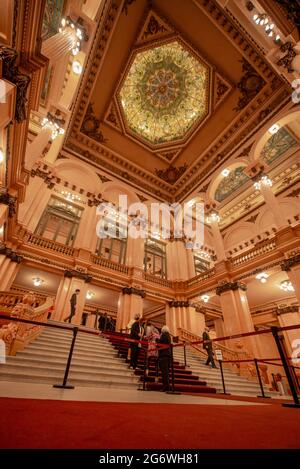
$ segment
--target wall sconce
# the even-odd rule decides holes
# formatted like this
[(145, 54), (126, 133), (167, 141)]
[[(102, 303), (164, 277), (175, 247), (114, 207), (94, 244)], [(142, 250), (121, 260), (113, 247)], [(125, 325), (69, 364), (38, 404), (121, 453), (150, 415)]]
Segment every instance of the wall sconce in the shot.
[(270, 276), (265, 272), (260, 272), (262, 273), (257, 274), (255, 278), (259, 280), (261, 283), (265, 283), (267, 282), (267, 278)]
[(280, 283), (280, 289), (281, 289), (287, 292), (288, 291), (293, 292), (294, 290), (294, 288), (291, 282), (292, 281), (286, 280), (285, 280)]
[(86, 295), (86, 299), (91, 300), (95, 295), (95, 293), (91, 291), (87, 291)]
[(210, 297), (208, 296), (210, 295), (205, 294), (203, 295), (201, 295), (201, 300), (206, 303), (208, 302)]
[(41, 286), (44, 282), (45, 281), (40, 278), (36, 277), (37, 278), (32, 278), (32, 279), (34, 286), (38, 286), (37, 287)]

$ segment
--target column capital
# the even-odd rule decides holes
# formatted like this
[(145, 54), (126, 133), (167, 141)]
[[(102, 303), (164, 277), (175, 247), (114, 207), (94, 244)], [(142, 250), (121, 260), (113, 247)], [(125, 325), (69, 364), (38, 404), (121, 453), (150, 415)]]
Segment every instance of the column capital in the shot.
[(10, 258), (12, 262), (21, 263), (23, 260), (23, 256), (18, 255), (16, 251), (14, 251), (3, 244), (3, 245), (0, 246), (0, 255), (4, 255), (8, 258)]
[(71, 278), (75, 277), (79, 279), (84, 280), (85, 283), (90, 283), (92, 280), (94, 278), (86, 273), (74, 270), (65, 270), (64, 273), (64, 277)]
[(294, 256), (283, 261), (281, 265), (281, 270), (286, 271), (290, 271), (292, 267), (298, 264), (300, 264), (300, 253)]
[(275, 313), (278, 316), (283, 314), (292, 313), (298, 313), (299, 311), (299, 306), (295, 305), (292, 305), (288, 306), (280, 307), (280, 306), (276, 308)]
[(220, 295), (225, 292), (232, 290), (233, 291), (240, 289), (243, 291), (247, 291), (247, 287), (244, 283), (236, 281), (237, 282), (231, 282), (223, 283), (217, 286), (216, 290), (216, 294), (219, 295)]
[(16, 207), (15, 209), (17, 198), (12, 196), (11, 196), (7, 190), (3, 190), (5, 191), (1, 191), (0, 196), (0, 204), (3, 204), (8, 206), (8, 213), (10, 218), (12, 218), (16, 212)]
[(189, 307), (190, 305), (189, 301), (185, 300), (174, 300), (176, 299), (169, 301), (169, 306), (172, 307)]
[(145, 290), (139, 289), (132, 287), (126, 287), (122, 288), (122, 293), (125, 294), (130, 295), (135, 294), (133, 295), (141, 296), (141, 298), (145, 298), (146, 294)]

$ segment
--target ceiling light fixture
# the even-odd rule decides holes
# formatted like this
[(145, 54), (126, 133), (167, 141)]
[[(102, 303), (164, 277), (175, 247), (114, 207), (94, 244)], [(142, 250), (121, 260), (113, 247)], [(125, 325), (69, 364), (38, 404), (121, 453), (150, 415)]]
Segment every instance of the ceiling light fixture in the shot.
[(72, 69), (75, 74), (80, 75), (82, 71), (82, 66), (80, 62), (78, 61), (73, 61), (72, 65)]
[(268, 176), (264, 175), (259, 179), (261, 180), (255, 181), (253, 185), (256, 190), (260, 190), (262, 185), (269, 187), (272, 187), (273, 183), (271, 179)]
[(34, 286), (38, 286), (37, 287), (41, 286), (44, 282), (45, 281), (38, 277), (34, 277), (36, 278), (32, 278), (32, 279)]
[(256, 275), (256, 279), (258, 279), (261, 283), (265, 283), (267, 282), (267, 278), (270, 276), (265, 272), (260, 272), (260, 273)]
[(208, 296), (210, 295), (204, 294), (202, 295), (201, 296), (201, 300), (206, 303), (208, 302), (210, 297)]
[(291, 282), (292, 281), (286, 280), (285, 280), (280, 283), (280, 289), (285, 290), (283, 291), (288, 291), (292, 292), (295, 291), (293, 286)]
[(230, 170), (226, 168), (224, 169), (223, 169), (221, 173), (222, 175), (222, 176), (226, 177), (230, 174)]
[(206, 218), (206, 222), (209, 224), (213, 223), (214, 222), (218, 222), (220, 221), (220, 217), (217, 211), (211, 211)]
[(91, 299), (95, 296), (95, 293), (89, 290), (88, 290), (86, 294), (86, 299), (90, 300)]
[(279, 131), (280, 127), (280, 125), (279, 124), (275, 124), (273, 125), (268, 129), (269, 133), (273, 135), (277, 133)]

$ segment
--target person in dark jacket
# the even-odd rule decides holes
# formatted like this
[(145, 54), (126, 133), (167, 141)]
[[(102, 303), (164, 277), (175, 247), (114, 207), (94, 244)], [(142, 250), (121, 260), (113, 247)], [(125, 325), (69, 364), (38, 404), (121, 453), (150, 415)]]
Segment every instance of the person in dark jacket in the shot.
[(64, 320), (64, 322), (70, 321), (68, 322), (71, 323), (72, 317), (75, 316), (76, 311), (77, 297), (80, 292), (79, 288), (78, 290), (77, 288), (74, 293), (72, 295), (70, 299), (70, 315), (66, 318)]
[(205, 365), (206, 365), (208, 366), (210, 362), (212, 366), (212, 368), (216, 368), (216, 367), (213, 356), (213, 349), (211, 340), (209, 334), (209, 328), (207, 327), (205, 327), (205, 329), (202, 335), (203, 340), (204, 340), (203, 344), (203, 348), (206, 350), (208, 357), (206, 362)]
[[(130, 339), (134, 339), (136, 341), (142, 340), (141, 339), (143, 335), (143, 331), (142, 328), (140, 324), (141, 319), (139, 314), (136, 314), (134, 317), (135, 320), (131, 327), (130, 334)], [(131, 352), (130, 357), (130, 361), (129, 368), (131, 368), (136, 369), (139, 353), (140, 348), (138, 342), (131, 342), (130, 345)]]
[[(171, 348), (167, 347), (161, 348), (159, 346), (158, 353), (158, 360), (160, 371), (161, 369), (163, 386), (162, 391), (170, 391), (169, 375), (169, 371), (171, 358)], [(169, 329), (166, 325), (162, 327), (160, 338), (156, 340), (158, 344), (171, 345), (171, 337)]]

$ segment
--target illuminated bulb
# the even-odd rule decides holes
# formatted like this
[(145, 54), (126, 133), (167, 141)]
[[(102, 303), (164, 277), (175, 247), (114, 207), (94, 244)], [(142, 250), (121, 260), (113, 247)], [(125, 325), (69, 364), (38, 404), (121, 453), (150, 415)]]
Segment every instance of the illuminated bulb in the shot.
[(81, 75), (82, 70), (82, 66), (79, 61), (75, 60), (77, 61), (73, 61), (72, 66), (72, 68), (74, 73), (79, 75), (80, 73)]
[(253, 17), (253, 20), (256, 21), (258, 17), (258, 16), (256, 13)]
[(221, 176), (227, 177), (229, 175), (230, 171), (229, 169), (224, 169), (225, 170), (222, 170), (221, 174), (223, 175)]
[(268, 130), (269, 133), (273, 135), (277, 133), (279, 131), (280, 127), (280, 125), (279, 124), (275, 124), (271, 126)]
[(66, 24), (66, 19), (64, 18), (62, 18), (61, 23), (61, 24), (64, 28)]
[(4, 233), (4, 228), (3, 224), (0, 228), (0, 236), (2, 237)]
[(265, 272), (262, 272), (256, 275), (256, 279), (258, 279), (261, 283), (265, 283), (267, 282), (267, 278), (270, 276)]
[(45, 281), (41, 279), (37, 277), (38, 278), (34, 278), (32, 279), (33, 281), (34, 286), (38, 286), (37, 287), (43, 284), (44, 282)]
[(4, 155), (2, 150), (0, 148), (0, 163), (1, 165), (4, 161)]
[(281, 289), (285, 291), (290, 291), (290, 292), (294, 291), (294, 288), (291, 282), (292, 281), (286, 280), (282, 282), (281, 281), (280, 288)]
[(93, 298), (95, 294), (91, 291), (87, 291), (86, 295), (86, 299), (90, 300), (91, 298), (92, 300), (92, 296)]
[(203, 301), (203, 302), (207, 303), (208, 302), (210, 297), (208, 297), (210, 296), (205, 294), (201, 296), (201, 298)]

